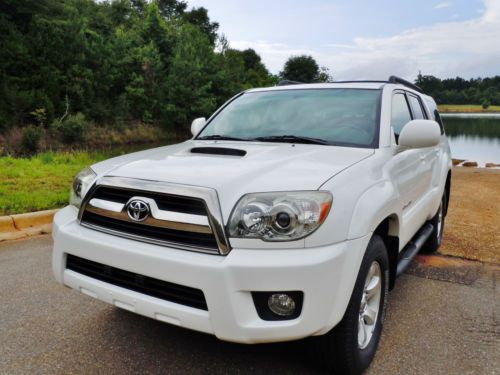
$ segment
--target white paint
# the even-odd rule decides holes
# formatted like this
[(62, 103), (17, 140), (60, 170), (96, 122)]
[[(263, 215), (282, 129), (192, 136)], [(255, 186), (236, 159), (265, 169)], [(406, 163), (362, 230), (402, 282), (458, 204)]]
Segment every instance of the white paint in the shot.
[[(58, 281), (75, 289), (95, 291), (96, 298), (129, 309), (131, 305), (137, 313), (174, 324), (213, 334), (224, 340), (246, 343), (259, 343), (290, 340), (326, 333), (340, 321), (348, 304), (365, 250), (373, 232), (382, 221), (390, 216), (390, 234), (400, 238), (400, 250), (424, 223), (437, 212), (443, 192), (447, 174), (452, 165), (447, 137), (439, 135), (438, 144), (424, 148), (420, 141), (406, 146), (420, 146), (402, 151), (396, 143), (390, 125), (392, 96), (395, 90), (410, 90), (400, 85), (386, 84), (383, 89), (381, 104), (380, 148), (370, 149), (303, 144), (192, 140), (179, 144), (122, 156), (92, 166), (99, 176), (116, 176), (208, 187), (216, 189), (225, 225), (237, 201), (246, 193), (306, 190), (324, 190), (333, 193), (333, 204), (325, 222), (313, 233), (301, 241), (281, 242), (277, 246), (258, 240), (230, 240), (233, 248), (226, 257), (186, 251), (131, 240), (88, 229), (78, 223), (76, 209), (67, 206), (54, 216), (54, 232), (53, 270)], [(201, 310), (151, 297), (90, 278), (64, 268), (66, 253), (146, 276), (203, 290), (209, 311)], [(263, 321), (257, 314), (250, 291), (271, 291), (301, 290), (305, 296), (302, 313), (299, 318), (287, 321)], [(237, 148), (247, 151), (241, 158), (193, 154), (189, 152), (192, 147), (200, 145)], [(418, 138), (417, 126), (421, 125), (426, 139), (436, 137), (436, 123), (414, 121), (411, 130), (413, 139)], [(338, 85), (291, 86), (284, 89), (324, 88), (342, 86)], [(349, 84), (369, 89), (382, 84)]]

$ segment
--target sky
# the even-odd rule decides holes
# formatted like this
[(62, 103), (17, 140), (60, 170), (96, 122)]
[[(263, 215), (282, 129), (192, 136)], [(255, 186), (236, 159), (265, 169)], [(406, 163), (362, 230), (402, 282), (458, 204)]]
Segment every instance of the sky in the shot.
[(210, 19), (220, 23), (219, 32), (225, 35), (232, 48), (241, 49), (252, 48), (260, 54), (265, 65), (273, 73), (279, 73), (288, 57), (305, 54), (314, 56), (319, 65), (329, 68), (334, 79), (386, 79), (392, 74), (413, 80), (419, 71), (442, 78), (460, 76), (466, 78), (500, 75), (500, 0), (278, 0), (188, 0), (189, 6), (208, 8)]

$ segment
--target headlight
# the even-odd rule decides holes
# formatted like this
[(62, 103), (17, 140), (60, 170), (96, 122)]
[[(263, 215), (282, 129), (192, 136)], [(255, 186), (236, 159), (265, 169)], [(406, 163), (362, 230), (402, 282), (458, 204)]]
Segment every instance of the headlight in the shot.
[(267, 241), (287, 241), (299, 239), (308, 235), (318, 228), (325, 220), (330, 210), (332, 203), (332, 196), (330, 192), (316, 191), (306, 192), (280, 192), (247, 194), (241, 198), (234, 209), (229, 222), (229, 231), (230, 237), (249, 238), (257, 238)]
[(70, 204), (80, 208), (82, 200), (88, 190), (96, 178), (96, 174), (93, 170), (89, 168), (85, 168), (76, 175), (73, 181), (71, 192), (70, 200)]

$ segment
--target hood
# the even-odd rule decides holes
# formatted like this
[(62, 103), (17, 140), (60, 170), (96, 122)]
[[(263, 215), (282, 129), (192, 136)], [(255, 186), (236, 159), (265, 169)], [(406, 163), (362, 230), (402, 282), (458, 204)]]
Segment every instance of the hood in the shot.
[(116, 176), (214, 188), (218, 193), (224, 216), (228, 207), (230, 211), (237, 200), (243, 195), (250, 192), (305, 190), (316, 190), (327, 180), (344, 169), (373, 154), (374, 150), (370, 149), (301, 144), (248, 142), (214, 141), (199, 141), (191, 140), (182, 143), (139, 152), (107, 160), (96, 164), (92, 167), (99, 176)]

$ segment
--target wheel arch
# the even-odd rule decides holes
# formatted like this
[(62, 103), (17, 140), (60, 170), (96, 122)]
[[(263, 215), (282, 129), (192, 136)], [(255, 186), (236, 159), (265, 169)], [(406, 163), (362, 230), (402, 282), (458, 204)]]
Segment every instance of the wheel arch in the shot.
[(444, 209), (444, 213), (445, 217), (447, 215), (450, 197), (451, 189), (451, 179), (452, 173), (451, 169), (450, 169), (447, 174), (445, 186), (446, 197), (446, 201)]
[(381, 237), (386, 247), (388, 255), (389, 263), (389, 289), (392, 290), (395, 284), (399, 252), (399, 217), (394, 213), (382, 220), (376, 228), (374, 233)]

